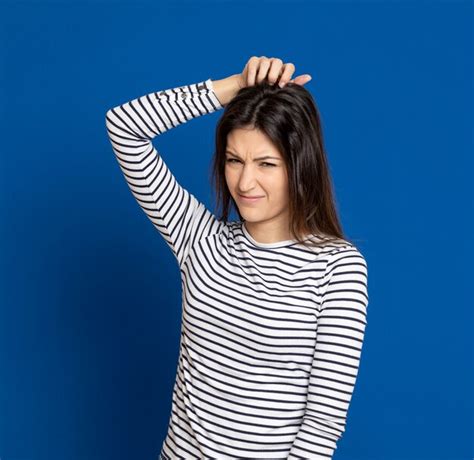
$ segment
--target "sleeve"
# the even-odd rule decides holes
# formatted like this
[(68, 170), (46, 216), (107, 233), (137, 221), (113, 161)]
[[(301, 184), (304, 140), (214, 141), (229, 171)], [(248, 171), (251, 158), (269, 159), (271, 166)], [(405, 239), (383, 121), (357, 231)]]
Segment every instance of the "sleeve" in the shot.
[(216, 96), (211, 79), (196, 83), (147, 94), (108, 110), (106, 114), (106, 128), (112, 147), (121, 170), (135, 199), (173, 252), (181, 269), (192, 245), (200, 239), (216, 232), (220, 229), (220, 222), (196, 197), (180, 185), (151, 142), (153, 138), (196, 117), (211, 113), (223, 107)]
[(366, 324), (368, 299), (367, 276), (367, 263), (355, 246), (341, 248), (329, 256), (324, 277), (320, 286), (321, 301), (317, 323), (317, 332), (311, 374), (309, 380), (307, 401), (303, 420), (289, 453), (288, 460), (303, 458), (322, 460), (330, 460), (345, 429), (348, 410), (357, 377)]

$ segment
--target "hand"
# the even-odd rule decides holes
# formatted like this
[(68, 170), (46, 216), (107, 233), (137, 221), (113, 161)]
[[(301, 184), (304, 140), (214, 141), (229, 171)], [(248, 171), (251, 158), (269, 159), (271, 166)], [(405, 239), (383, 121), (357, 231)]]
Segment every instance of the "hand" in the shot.
[(291, 79), (296, 67), (291, 63), (283, 64), (282, 60), (278, 58), (268, 58), (264, 56), (259, 57), (252, 56), (248, 61), (238, 79), (239, 88), (255, 85), (266, 79), (271, 84), (279, 84), (280, 87), (284, 87), (289, 82), (303, 85), (312, 79), (311, 75), (305, 74), (299, 76)]

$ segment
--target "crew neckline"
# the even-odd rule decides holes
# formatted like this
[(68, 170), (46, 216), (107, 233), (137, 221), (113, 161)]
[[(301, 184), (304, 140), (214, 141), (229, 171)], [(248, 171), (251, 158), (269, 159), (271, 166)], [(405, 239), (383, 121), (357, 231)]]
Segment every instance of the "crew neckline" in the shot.
[(275, 248), (282, 247), (294, 244), (299, 243), (298, 240), (290, 239), (277, 242), (269, 243), (265, 243), (259, 242), (254, 239), (246, 228), (245, 226), (245, 222), (243, 220), (241, 223), (241, 228), (243, 233), (250, 242), (254, 245), (258, 247), (265, 248)]

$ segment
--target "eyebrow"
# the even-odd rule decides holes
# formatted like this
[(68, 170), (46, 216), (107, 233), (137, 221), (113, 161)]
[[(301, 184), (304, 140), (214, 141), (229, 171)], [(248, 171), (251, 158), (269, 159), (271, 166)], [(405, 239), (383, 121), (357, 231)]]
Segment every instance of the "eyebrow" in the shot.
[[(280, 160), (282, 160), (281, 159), (277, 157), (274, 157), (267, 155), (266, 156), (255, 158), (254, 161), (258, 161), (267, 159)], [(227, 153), (235, 157), (240, 159), (241, 158), (237, 155), (227, 150), (225, 153)]]

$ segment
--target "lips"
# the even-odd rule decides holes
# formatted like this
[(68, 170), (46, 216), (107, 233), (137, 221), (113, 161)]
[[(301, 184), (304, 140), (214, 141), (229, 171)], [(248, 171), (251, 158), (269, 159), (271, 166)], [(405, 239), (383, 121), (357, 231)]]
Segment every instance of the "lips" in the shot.
[(252, 203), (257, 201), (262, 198), (264, 197), (262, 196), (258, 196), (250, 197), (244, 196), (239, 194), (239, 197), (242, 202), (247, 203)]

